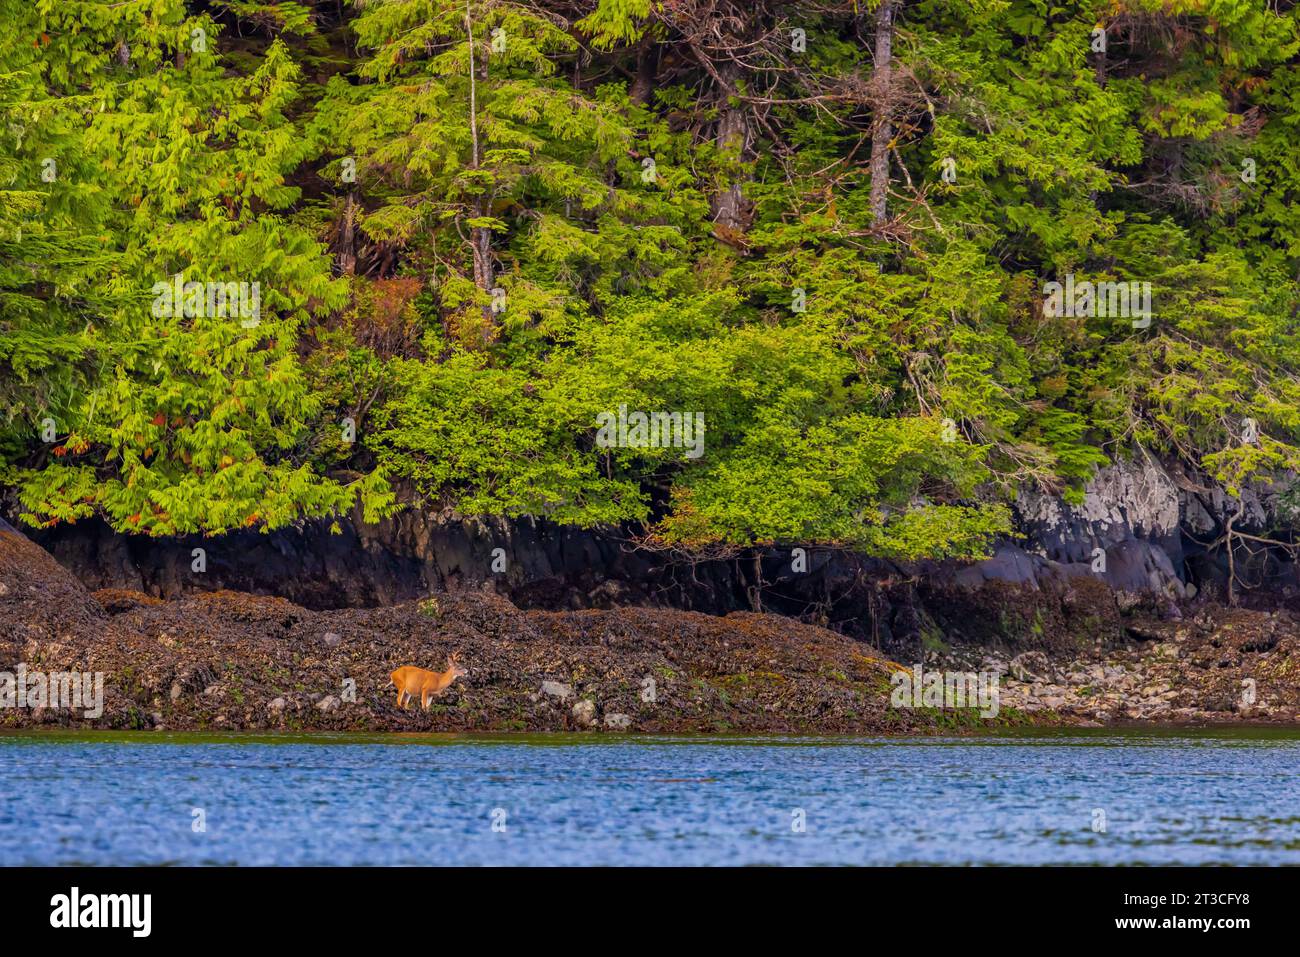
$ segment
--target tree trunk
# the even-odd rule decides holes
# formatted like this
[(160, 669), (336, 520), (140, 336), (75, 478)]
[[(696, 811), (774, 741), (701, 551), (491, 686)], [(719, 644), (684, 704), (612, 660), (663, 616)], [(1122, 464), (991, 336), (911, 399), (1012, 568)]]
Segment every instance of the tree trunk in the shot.
[[(1107, 73), (1108, 67), (1106, 50), (1095, 51), (1095, 80), (1099, 87), (1105, 88), (1107, 81)], [(1100, 191), (1094, 189), (1089, 191), (1089, 201), (1096, 208)]]
[(898, 0), (882, 0), (876, 16), (874, 72), (873, 77), (875, 108), (872, 126), (872, 145), (870, 163), (870, 207), (875, 223), (883, 223), (887, 215), (887, 199), (890, 167), (889, 150), (893, 135), (891, 116), (892, 100), (892, 45), (894, 30), (894, 19)]
[(637, 49), (635, 77), (629, 91), (629, 96), (633, 103), (644, 106), (649, 104), (650, 96), (653, 90), (657, 69), (657, 47), (650, 37), (642, 37)]
[(342, 225), (339, 236), (339, 248), (336, 259), (337, 269), (341, 275), (351, 275), (355, 274), (356, 260), (355, 224), (356, 216), (356, 204), (354, 198), (354, 193), (350, 191), (346, 200)]
[[(484, 227), (477, 227), (471, 230), (471, 242), (473, 258), (474, 280), (477, 286), (485, 292), (490, 294), (495, 282), (491, 243), (491, 231)], [(475, 217), (487, 216), (486, 201), (480, 200), (475, 205)], [(485, 318), (490, 319), (492, 315), (490, 306), (483, 306)]]
[[(494, 271), (491, 246), (491, 231), (484, 226), (471, 227), (470, 238), (475, 283), (481, 291), (490, 296), (494, 283)], [(480, 169), (481, 151), (477, 121), (477, 92), (478, 70), (474, 49), (474, 38), (470, 4), (467, 0), (465, 22), (468, 40), (469, 58), (469, 119), (471, 134), (471, 169)], [(481, 336), (484, 346), (490, 340), (494, 317), (490, 303), (485, 302), (481, 309), (483, 321)], [(472, 202), (472, 211), (475, 218), (485, 218), (490, 213), (491, 199), (487, 196), (480, 196)], [(487, 65), (484, 61), (482, 79), (486, 80)]]
[[(714, 143), (727, 155), (742, 158), (748, 143), (749, 134), (747, 116), (743, 105), (732, 106), (729, 101), (730, 94), (735, 92), (740, 67), (732, 61), (721, 66), (719, 73), (723, 81), (719, 94), (719, 116)], [(737, 180), (713, 197), (712, 208), (716, 230), (725, 237), (743, 232), (745, 200), (741, 183)]]

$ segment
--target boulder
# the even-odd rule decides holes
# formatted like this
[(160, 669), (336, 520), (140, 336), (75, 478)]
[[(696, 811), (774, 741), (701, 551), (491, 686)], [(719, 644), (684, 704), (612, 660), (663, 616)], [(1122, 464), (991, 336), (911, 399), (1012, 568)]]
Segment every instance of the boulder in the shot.
[(604, 725), (607, 729), (619, 731), (627, 730), (632, 724), (632, 719), (629, 715), (621, 713), (610, 713), (605, 716), (604, 721)]
[(575, 703), (572, 709), (572, 714), (574, 719), (580, 726), (587, 727), (594, 723), (596, 714), (596, 704), (586, 698)]
[(557, 699), (562, 703), (566, 702), (575, 696), (575, 692), (571, 685), (551, 680), (546, 680), (542, 682), (540, 689), (540, 694), (549, 697)]

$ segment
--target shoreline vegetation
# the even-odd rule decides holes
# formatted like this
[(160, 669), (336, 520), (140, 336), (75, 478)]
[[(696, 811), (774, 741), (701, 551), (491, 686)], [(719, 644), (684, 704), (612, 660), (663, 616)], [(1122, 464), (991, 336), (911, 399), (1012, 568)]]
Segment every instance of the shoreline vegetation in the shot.
[(1016, 506), (1033, 493), (1080, 505), (1099, 470), (1160, 460), (1208, 519), (1203, 549), (1226, 604), (1295, 566), (1300, 464), (1296, 124), (1300, 10), (1257, 0), (1089, 2), (1006, 0), (740, 4), (730, 0), (427, 0), (45, 4), (0, 0), (0, 510), (24, 528), (55, 533), (99, 520), (121, 534), (157, 541), (291, 530), (315, 520), (338, 532), (355, 511), (369, 524), (422, 512), (626, 530), (647, 551), (750, 558), (765, 547), (827, 549), (896, 562), (980, 560), (1016, 530)]
[[(529, 732), (552, 731), (915, 735), (1036, 726), (1279, 724), (1300, 720), (1295, 669), (1300, 660), (1300, 624), (1288, 614), (1207, 607), (1191, 618), (1174, 621), (1134, 619), (1129, 645), (1105, 649), (1033, 651), (1011, 656), (986, 648), (926, 653), (924, 669), (998, 673), (1001, 687), (999, 713), (984, 720), (977, 709), (892, 707), (890, 678), (903, 667), (850, 637), (776, 615), (739, 612), (720, 617), (669, 609), (631, 607), (563, 612), (524, 611), (488, 588), (441, 594), (387, 607), (312, 611), (278, 598), (226, 591), (199, 593), (167, 601), (116, 588), (90, 592), (45, 552), (15, 531), (0, 531), (0, 669), (104, 672), (104, 714), (90, 723), (68, 709), (0, 708), (0, 728), (82, 727), (174, 731)], [(457, 650), (469, 672), (425, 710), (398, 710), (388, 674), (404, 663), (439, 668)]]
[[(1296, 721), (1300, 492), (1300, 203), (1300, 6), (1249, 0), (1059, 0), (736, 3), (732, 0), (446, 0), (88, 3), (0, 2), (0, 512), (50, 553), (0, 524), (0, 726), (60, 724), (69, 713), (8, 705), (7, 667), (105, 677), (105, 728), (914, 732), (1025, 724)], [(997, 677), (999, 710), (893, 704), (893, 676), (916, 667)], [(401, 665), (440, 670), (459, 651), (469, 672), (425, 711), (398, 712), (387, 676)]]

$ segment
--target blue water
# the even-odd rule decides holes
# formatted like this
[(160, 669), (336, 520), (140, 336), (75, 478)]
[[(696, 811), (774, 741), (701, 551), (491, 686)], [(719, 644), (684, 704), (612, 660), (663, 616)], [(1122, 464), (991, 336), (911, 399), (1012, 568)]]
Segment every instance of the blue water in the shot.
[(425, 736), (305, 736), (230, 738), (170, 735), (0, 735), (0, 864), (321, 864), (663, 865), (672, 864), (1300, 864), (1300, 734), (1232, 733), (1205, 736), (1125, 734), (945, 739), (633, 738), (546, 736), (486, 739)]

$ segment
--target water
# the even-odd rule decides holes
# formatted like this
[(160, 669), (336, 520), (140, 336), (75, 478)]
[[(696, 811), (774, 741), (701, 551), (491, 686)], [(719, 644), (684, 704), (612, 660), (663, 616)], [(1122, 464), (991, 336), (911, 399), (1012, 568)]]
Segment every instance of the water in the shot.
[[(953, 739), (627, 738), (538, 735), (503, 738), (426, 736), (265, 736), (0, 734), (0, 864), (417, 864), (631, 864), (1300, 864), (1300, 732), (1235, 731), (1216, 734), (1041, 734)], [(195, 832), (195, 809), (201, 809), (207, 830)], [(807, 829), (796, 832), (799, 808)]]

